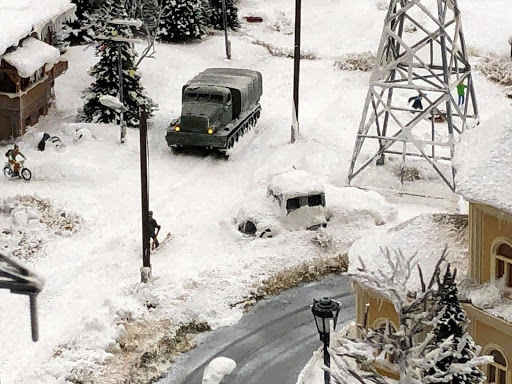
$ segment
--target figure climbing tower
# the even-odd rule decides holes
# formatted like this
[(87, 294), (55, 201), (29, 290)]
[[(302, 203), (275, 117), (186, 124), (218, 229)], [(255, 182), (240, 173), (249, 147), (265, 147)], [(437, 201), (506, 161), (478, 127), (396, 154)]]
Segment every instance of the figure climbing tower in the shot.
[(349, 183), (367, 167), (376, 161), (377, 165), (384, 165), (386, 157), (395, 155), (400, 157), (400, 178), (403, 185), (407, 159), (412, 157), (425, 158), (451, 189), (455, 192), (455, 173), (452, 163), (455, 141), (453, 136), (478, 124), (478, 109), (462, 26), (461, 14), (457, 0), (390, 0), (374, 68), (372, 74), (350, 166), (348, 178)]

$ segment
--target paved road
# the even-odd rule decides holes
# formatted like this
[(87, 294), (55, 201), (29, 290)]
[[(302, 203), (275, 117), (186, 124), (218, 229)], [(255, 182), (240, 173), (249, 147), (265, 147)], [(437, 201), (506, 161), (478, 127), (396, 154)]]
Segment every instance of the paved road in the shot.
[(296, 384), (297, 376), (320, 344), (310, 307), (313, 299), (328, 296), (341, 302), (341, 310), (339, 318), (339, 325), (352, 320), (355, 316), (355, 298), (351, 293), (349, 283), (345, 277), (331, 276), (319, 282), (290, 290), (282, 294), (259, 303), (234, 326), (219, 329), (205, 335), (198, 347), (179, 358), (166, 378), (161, 380), (158, 384), (201, 384), (204, 369), (213, 358), (223, 356), (236, 360), (237, 369), (221, 383), (223, 384)]

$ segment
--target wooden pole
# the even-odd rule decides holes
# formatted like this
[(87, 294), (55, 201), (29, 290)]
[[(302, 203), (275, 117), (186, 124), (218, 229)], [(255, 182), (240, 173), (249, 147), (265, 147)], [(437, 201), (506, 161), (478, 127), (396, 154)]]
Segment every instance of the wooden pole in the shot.
[(147, 168), (147, 113), (144, 106), (141, 109), (139, 129), (140, 133), (140, 155), (141, 177), (141, 195), (142, 217), (142, 238), (143, 260), (143, 266), (141, 269), (141, 282), (146, 283), (148, 282), (151, 276), (150, 250), (149, 233), (149, 204), (148, 191)]
[(294, 80), (293, 95), (294, 109), (293, 114), (295, 117), (295, 122), (292, 122), (291, 131), (291, 143), (295, 142), (297, 133), (296, 128), (298, 131), (299, 123), (299, 90), (300, 68), (300, 59), (301, 31), (301, 0), (296, 0), (295, 21), (295, 35), (294, 58)]
[(227, 15), (227, 11), (226, 0), (222, 0), (223, 21), (224, 26), (225, 38), (225, 42), (226, 56), (228, 60), (231, 60), (231, 50), (230, 43), (228, 39), (228, 34)]

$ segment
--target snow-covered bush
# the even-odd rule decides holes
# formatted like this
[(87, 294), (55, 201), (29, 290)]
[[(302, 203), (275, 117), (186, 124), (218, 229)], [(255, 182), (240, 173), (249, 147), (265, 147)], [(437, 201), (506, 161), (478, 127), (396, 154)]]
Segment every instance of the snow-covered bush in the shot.
[(160, 30), (158, 34), (159, 39), (163, 41), (184, 41), (192, 39), (200, 39), (204, 34), (203, 23), (204, 23), (200, 0), (165, 0), (160, 22)]
[(61, 236), (68, 237), (74, 235), (79, 229), (83, 219), (73, 212), (67, 212), (57, 208), (47, 199), (42, 199), (29, 195), (21, 195), (0, 200), (0, 249), (5, 249), (9, 255), (22, 259), (28, 260), (38, 255), (42, 252), (44, 244), (50, 239), (56, 236)]
[(284, 12), (279, 12), (279, 13), (274, 22), (270, 23), (267, 25), (267, 29), (274, 32), (282, 33), (285, 35), (292, 35), (294, 32), (294, 24), (292, 19), (288, 18)]
[(360, 71), (367, 72), (371, 71), (374, 67), (376, 60), (376, 58), (374, 54), (370, 52), (364, 52), (362, 53), (355, 53), (347, 54), (335, 60), (335, 66), (341, 70), (354, 71)]
[(476, 67), (489, 79), (500, 84), (510, 86), (512, 85), (512, 61), (508, 58), (503, 58), (495, 56), (488, 56), (481, 61)]
[[(254, 40), (253, 44), (261, 46), (267, 49), (272, 56), (279, 57), (294, 58), (294, 50), (289, 48), (277, 47), (269, 43), (259, 40)], [(305, 51), (301, 51), (301, 59), (306, 60), (314, 60), (318, 59), (316, 52), (311, 50), (307, 50)]]
[(387, 11), (389, 7), (389, 2), (384, 0), (377, 0), (376, 2), (376, 6), (378, 10), (385, 11)]

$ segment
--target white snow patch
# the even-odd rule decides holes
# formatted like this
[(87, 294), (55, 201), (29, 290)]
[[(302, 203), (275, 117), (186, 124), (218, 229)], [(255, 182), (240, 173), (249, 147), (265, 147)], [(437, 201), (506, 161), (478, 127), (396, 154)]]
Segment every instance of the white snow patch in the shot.
[(4, 55), (3, 59), (17, 69), (19, 75), (23, 78), (29, 78), (39, 69), (45, 66), (45, 71), (50, 71), (54, 64), (58, 63), (60, 59), (60, 51), (56, 48), (32, 37), (28, 37), (22, 41), (22, 43), (15, 50)]
[(219, 357), (212, 360), (206, 368), (202, 380), (202, 384), (220, 384), (226, 375), (230, 375), (236, 367), (236, 362), (229, 358), (223, 357)]
[[(369, 273), (382, 274), (391, 276), (392, 271), (383, 251), (389, 250), (392, 258), (395, 253), (401, 251), (405, 257), (412, 258), (414, 256), (413, 265), (417, 263), (421, 266), (424, 278), (427, 282), (432, 275), (437, 261), (446, 245), (449, 252), (447, 261), (451, 263), (452, 268), (457, 268), (459, 281), (467, 275), (468, 251), (468, 220), (466, 215), (448, 214), (422, 214), (391, 229), (384, 235), (377, 235), (364, 237), (356, 241), (349, 250), (349, 273), (357, 273), (362, 261)], [(413, 273), (408, 283), (408, 289), (415, 291), (420, 288), (420, 280), (417, 273)]]
[(18, 45), (19, 41), (28, 36), (35, 30), (39, 35), (41, 29), (48, 23), (51, 22), (56, 26), (61, 24), (63, 17), (67, 19), (72, 18), (75, 7), (70, 0), (0, 0), (0, 56), (10, 47)]

